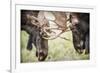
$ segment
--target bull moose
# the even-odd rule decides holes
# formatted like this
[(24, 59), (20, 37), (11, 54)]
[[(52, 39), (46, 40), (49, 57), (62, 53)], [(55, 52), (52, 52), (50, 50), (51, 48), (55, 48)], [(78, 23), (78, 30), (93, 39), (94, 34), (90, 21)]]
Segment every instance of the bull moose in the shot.
[[(52, 21), (55, 22), (57, 24), (58, 28), (50, 28), (49, 25), (48, 21), (45, 17), (44, 15), (44, 11), (39, 11), (25, 10), (21, 10), (21, 30), (25, 30), (29, 35), (29, 39), (28, 41), (27, 48), (28, 50), (32, 50), (32, 44), (34, 44), (36, 48), (36, 56), (37, 56), (39, 61), (44, 61), (48, 54), (48, 39), (51, 40), (49, 39), (54, 39), (56, 38), (62, 33), (67, 29), (65, 29), (66, 27), (66, 16), (64, 12), (53, 12), (53, 13), (55, 16), (55, 20)], [(50, 30), (53, 29), (61, 30), (61, 32), (55, 36), (51, 37), (50, 33), (54, 32)]]
[(89, 23), (90, 25), (89, 20), (89, 13), (71, 13), (71, 20), (72, 26), (70, 26), (71, 30), (72, 30), (73, 40), (74, 47), (78, 53), (82, 53), (84, 49), (85, 51), (85, 52), (87, 55), (90, 51), (89, 46), (89, 39), (90, 41), (89, 37), (90, 33), (89, 32), (90, 28), (89, 30)]
[(41, 33), (42, 35), (41, 29), (40, 28), (42, 27), (40, 27), (37, 19), (36, 18), (38, 17), (39, 11), (35, 11), (35, 12), (27, 10), (21, 10), (21, 30), (25, 30), (29, 35), (29, 40), (28, 41), (27, 48), (28, 50), (32, 50), (32, 42), (34, 44), (37, 49), (36, 50), (36, 56), (37, 56), (39, 61), (41, 61), (45, 60), (46, 57), (48, 53), (48, 40), (43, 39)]

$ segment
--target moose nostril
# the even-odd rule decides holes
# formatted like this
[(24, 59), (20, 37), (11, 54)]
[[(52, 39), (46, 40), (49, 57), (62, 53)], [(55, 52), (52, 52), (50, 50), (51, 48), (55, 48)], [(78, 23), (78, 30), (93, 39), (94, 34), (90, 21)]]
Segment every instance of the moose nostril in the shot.
[(83, 45), (83, 41), (81, 41), (80, 43), (81, 47)]
[(79, 44), (77, 44), (77, 47), (81, 47), (81, 45)]
[(44, 55), (42, 50), (38, 50), (40, 51), (36, 51), (36, 56), (38, 57), (39, 56), (43, 56)]
[(44, 54), (42, 51), (40, 52), (39, 53), (40, 56), (44, 56)]

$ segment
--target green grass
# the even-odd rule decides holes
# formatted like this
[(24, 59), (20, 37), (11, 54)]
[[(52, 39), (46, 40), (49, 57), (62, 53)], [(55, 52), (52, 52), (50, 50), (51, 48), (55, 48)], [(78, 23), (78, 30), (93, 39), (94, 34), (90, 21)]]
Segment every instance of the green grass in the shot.
[[(48, 47), (49, 51), (48, 49), (48, 55), (45, 61), (62, 61), (77, 60), (88, 60), (89, 58), (89, 54), (85, 55), (86, 54), (78, 54), (75, 50), (73, 46), (72, 39), (72, 33), (70, 32), (65, 32), (67, 33), (63, 33), (61, 36), (66, 38), (70, 40), (66, 40), (59, 37), (53, 40), (49, 40), (48, 42), (49, 48)], [(30, 51), (29, 52), (26, 48), (29, 35), (24, 31), (21, 31), (21, 62), (25, 63), (32, 62), (37, 62), (38, 60), (36, 56), (35, 57), (36, 49), (34, 46), (34, 43), (33, 45), (33, 49)]]

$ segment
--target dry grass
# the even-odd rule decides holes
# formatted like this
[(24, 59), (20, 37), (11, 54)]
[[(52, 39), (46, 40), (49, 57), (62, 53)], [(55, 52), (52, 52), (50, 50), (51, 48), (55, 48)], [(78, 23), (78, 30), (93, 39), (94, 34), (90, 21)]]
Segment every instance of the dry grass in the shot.
[[(45, 61), (66, 61), (71, 60), (69, 61), (74, 60), (88, 60), (89, 58), (89, 54), (85, 55), (86, 54), (78, 54), (75, 50), (73, 46), (72, 39), (72, 35), (71, 31), (69, 32), (63, 33), (61, 36), (66, 38), (70, 40), (66, 40), (59, 37), (53, 40), (49, 40), (48, 42), (49, 42), (48, 46), (49, 45), (48, 55)], [(34, 43), (33, 45), (33, 49), (30, 51), (29, 52), (26, 48), (29, 35), (24, 31), (21, 31), (21, 61), (22, 63), (37, 62), (38, 61), (36, 55), (35, 57), (36, 49), (34, 46)]]

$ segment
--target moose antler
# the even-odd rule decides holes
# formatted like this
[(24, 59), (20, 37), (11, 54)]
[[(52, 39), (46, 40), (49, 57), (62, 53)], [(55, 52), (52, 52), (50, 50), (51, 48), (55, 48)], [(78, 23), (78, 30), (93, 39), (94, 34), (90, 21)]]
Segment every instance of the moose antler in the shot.
[[(42, 37), (45, 39), (49, 39), (50, 40), (54, 39), (58, 37), (60, 37), (60, 35), (66, 31), (70, 31), (66, 29), (68, 29), (67, 25), (67, 21), (69, 21), (69, 17), (67, 20), (67, 14), (64, 12), (50, 12), (54, 15), (55, 19), (56, 20), (49, 20), (55, 23), (57, 27), (58, 25), (58, 28), (51, 28), (49, 27), (44, 29), (49, 29), (53, 31), (54, 29), (55, 35), (53, 35), (49, 34), (50, 37)], [(55, 30), (60, 30), (60, 32), (58, 33), (55, 32)]]
[[(67, 17), (65, 12), (51, 12), (54, 16), (55, 18), (56, 19), (51, 21), (54, 22), (58, 28), (53, 27), (52, 29), (49, 25), (49, 20), (47, 20), (44, 14), (44, 11), (39, 11), (38, 15), (37, 16), (36, 18), (34, 15), (30, 15), (28, 14), (27, 16), (28, 20), (29, 18), (32, 24), (41, 28), (41, 32), (45, 33), (47, 36), (43, 36), (44, 39), (50, 39), (48, 40), (53, 39), (54, 39), (58, 37), (64, 32), (65, 32), (68, 27), (67, 26), (67, 22), (66, 24), (67, 20)], [(58, 33), (55, 32), (55, 30), (60, 30), (60, 32)], [(52, 33), (54, 34), (56, 35), (52, 35)]]
[(31, 24), (38, 26), (39, 26), (39, 22), (38, 18), (33, 15), (28, 14), (26, 15), (28, 20), (30, 20), (28, 21), (32, 23)]
[(67, 28), (66, 24), (67, 20), (66, 13), (64, 12), (51, 12), (54, 14), (55, 18), (56, 19), (52, 22), (55, 22), (58, 26), (58, 27), (63, 29), (63, 30)]

